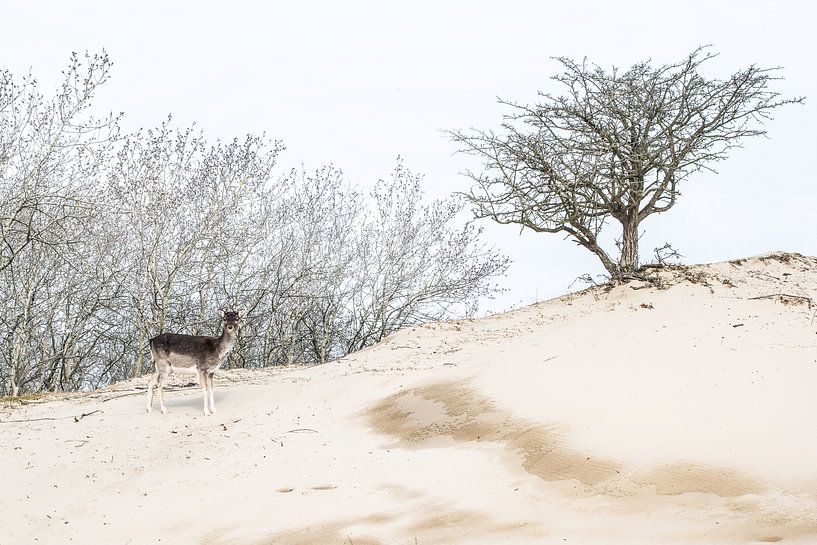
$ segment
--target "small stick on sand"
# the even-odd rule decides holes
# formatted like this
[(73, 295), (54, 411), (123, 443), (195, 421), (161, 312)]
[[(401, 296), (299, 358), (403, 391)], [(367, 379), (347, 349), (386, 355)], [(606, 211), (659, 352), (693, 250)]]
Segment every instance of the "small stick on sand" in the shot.
[(749, 298), (749, 300), (772, 299), (777, 298), (787, 298), (806, 302), (810, 309), (814, 302), (810, 297), (794, 295), (782, 293), (774, 293), (776, 294), (771, 294), (754, 297)]
[(103, 412), (99, 409), (93, 411), (89, 413), (84, 413), (80, 415), (76, 416), (56, 417), (47, 417), (30, 419), (10, 420), (6, 420), (0, 421), (0, 424), (11, 423), (33, 422), (38, 421), (58, 420), (60, 419), (73, 418), (75, 422), (79, 422), (82, 418), (98, 413)]

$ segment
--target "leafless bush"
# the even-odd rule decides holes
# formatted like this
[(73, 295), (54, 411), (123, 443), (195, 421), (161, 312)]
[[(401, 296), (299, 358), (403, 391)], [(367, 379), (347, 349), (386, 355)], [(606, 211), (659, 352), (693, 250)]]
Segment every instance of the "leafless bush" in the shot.
[(92, 222), (99, 194), (97, 187), (118, 133), (118, 117), (111, 115), (96, 117), (92, 111), (92, 100), (99, 87), (109, 79), (112, 64), (106, 54), (81, 57), (73, 53), (58, 88), (49, 96), (42, 94), (33, 75), (19, 78), (7, 70), (0, 71), (0, 268), (2, 283), (0, 289), (5, 315), (0, 322), (4, 341), (0, 355), (0, 390), (12, 393), (39, 388), (46, 384), (81, 384), (75, 365), (88, 321), (76, 317), (74, 302), (82, 296), (83, 287), (75, 285), (76, 259), (82, 253), (75, 249), (86, 241), (85, 226)]
[(400, 163), (370, 196), (358, 193), (335, 166), (278, 172), (277, 165), (283, 144), (257, 135), (213, 143), (197, 128), (176, 128), (170, 118), (157, 127), (118, 138), (117, 117), (94, 118), (90, 102), (96, 89), (108, 79), (111, 62), (104, 56), (72, 57), (65, 80), (52, 99), (38, 95), (33, 77), (17, 80), (8, 72), (0, 73), (0, 361), (0, 394), (91, 388), (144, 373), (148, 362), (147, 339), (165, 330), (204, 335), (215, 331), (218, 307), (244, 308), (249, 316), (228, 365), (246, 367), (325, 362), (370, 345), (396, 329), (424, 321), (467, 314), (478, 298), (497, 289), (492, 280), (504, 272), (508, 260), (479, 242), (480, 231), (458, 218), (463, 203), (456, 199), (426, 203), (419, 178)]

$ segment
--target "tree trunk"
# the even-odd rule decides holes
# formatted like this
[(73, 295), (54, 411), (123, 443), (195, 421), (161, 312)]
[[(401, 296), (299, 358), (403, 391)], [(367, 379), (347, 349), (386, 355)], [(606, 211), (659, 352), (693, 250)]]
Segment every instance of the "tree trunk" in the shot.
[(9, 389), (12, 397), (16, 397), (19, 395), (20, 389), (13, 375), (11, 375), (9, 379)]
[(22, 352), (22, 346), (15, 340), (13, 344), (10, 366), (9, 375), (11, 395), (15, 397), (19, 396), (20, 388), (18, 380), (20, 372), (20, 363)]
[(136, 354), (132, 371), (132, 378), (135, 378), (141, 375), (142, 368), (143, 364), (143, 348), (146, 341), (146, 337), (140, 323), (138, 337), (137, 339)]
[(639, 266), (638, 251), (638, 244), (639, 240), (638, 229), (639, 222), (637, 209), (629, 212), (622, 223), (623, 227), (621, 252), (619, 260), (619, 275), (633, 274)]

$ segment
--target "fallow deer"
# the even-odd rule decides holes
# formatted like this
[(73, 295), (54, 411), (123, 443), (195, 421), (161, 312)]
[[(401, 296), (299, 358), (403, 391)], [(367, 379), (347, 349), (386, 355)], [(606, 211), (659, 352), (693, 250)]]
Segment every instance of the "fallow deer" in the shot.
[(222, 334), (218, 337), (163, 333), (150, 339), (149, 343), (155, 370), (149, 381), (147, 395), (147, 413), (151, 412), (154, 398), (154, 387), (158, 385), (160, 407), (163, 414), (167, 413), (163, 397), (163, 386), (168, 375), (172, 372), (198, 375), (198, 379), (203, 391), (205, 416), (215, 413), (213, 389), (213, 375), (223, 364), (236, 341), (242, 312), (220, 311), (223, 322)]

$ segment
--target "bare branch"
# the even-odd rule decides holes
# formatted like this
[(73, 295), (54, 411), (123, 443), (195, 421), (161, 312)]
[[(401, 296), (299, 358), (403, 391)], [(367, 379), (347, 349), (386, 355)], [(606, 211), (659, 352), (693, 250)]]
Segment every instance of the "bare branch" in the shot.
[[(705, 78), (698, 69), (717, 55), (704, 45), (680, 62), (654, 67), (646, 60), (624, 71), (559, 57), (563, 72), (551, 78), (564, 91), (560, 96), (539, 92), (540, 101), (530, 106), (499, 99), (508, 109), (499, 132), (476, 130), (447, 132), (453, 141), (461, 145), (460, 151), (483, 159), (484, 173), (465, 172), (475, 183), (466, 195), (476, 218), (488, 218), (502, 224), (517, 224), (537, 232), (564, 233), (597, 256), (614, 279), (637, 270), (639, 226), (649, 216), (670, 210), (677, 201), (679, 184), (698, 171), (714, 171), (713, 164), (726, 159), (730, 150), (741, 145), (746, 138), (766, 135), (764, 124), (777, 107), (804, 102), (802, 97), (785, 98), (771, 88), (781, 69), (749, 66), (722, 80)], [(620, 253), (614, 260), (598, 244), (599, 235), (612, 219), (622, 228)]]

